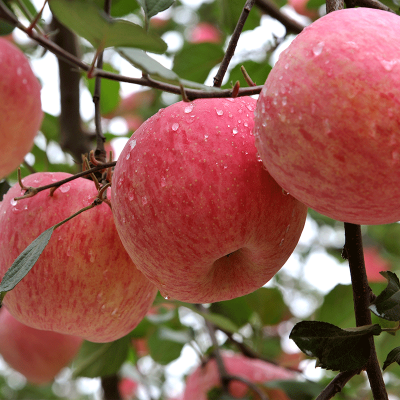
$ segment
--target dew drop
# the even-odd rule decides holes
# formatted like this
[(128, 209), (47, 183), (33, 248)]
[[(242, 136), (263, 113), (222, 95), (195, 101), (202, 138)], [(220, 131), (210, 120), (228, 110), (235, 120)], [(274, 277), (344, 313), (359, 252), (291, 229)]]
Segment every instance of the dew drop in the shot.
[(385, 70), (390, 72), (397, 63), (397, 60), (392, 60), (388, 61), (386, 60), (382, 60), (380, 61)]
[(163, 177), (161, 177), (161, 184), (160, 182), (161, 186), (161, 187), (165, 187), (166, 185), (166, 179)]
[(288, 193), (285, 189), (282, 189), (283, 196), (284, 195), (286, 196), (289, 195), (289, 191)]
[(61, 187), (59, 188), (62, 193), (67, 193), (70, 189), (70, 185), (66, 184), (66, 185), (59, 186)]
[(10, 203), (12, 206), (16, 206), (17, 204), (17, 202), (13, 197), (10, 202)]
[(185, 113), (189, 113), (193, 110), (194, 106), (191, 102), (190, 104), (185, 107), (184, 111)]
[(223, 114), (223, 110), (216, 110), (217, 115), (222, 116)]
[(142, 199), (142, 205), (146, 205), (148, 202), (147, 198), (145, 197), (147, 196), (143, 196)]
[(232, 129), (234, 130), (232, 131), (234, 136), (235, 135), (238, 133), (238, 129), (236, 127)]
[(129, 145), (131, 150), (136, 146), (137, 141), (135, 139), (131, 139), (133, 140), (129, 141)]
[(130, 157), (130, 153), (128, 153), (125, 158), (127, 161)]
[(129, 201), (133, 201), (134, 197), (134, 192), (133, 191), (129, 193), (128, 196)]
[(322, 41), (323, 42), (319, 42), (316, 46), (314, 46), (312, 50), (314, 55), (317, 56), (319, 56), (321, 54), (325, 43)]
[(175, 131), (177, 131), (179, 128), (179, 124), (178, 123), (174, 123), (172, 126), (172, 130)]

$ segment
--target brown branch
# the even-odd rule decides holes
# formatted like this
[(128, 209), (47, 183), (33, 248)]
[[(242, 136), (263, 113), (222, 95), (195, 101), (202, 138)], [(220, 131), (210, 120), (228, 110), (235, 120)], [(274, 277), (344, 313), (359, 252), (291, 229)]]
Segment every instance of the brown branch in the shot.
[(390, 12), (395, 13), (392, 9), (384, 4), (377, 0), (345, 0), (345, 5), (346, 3), (347, 8), (356, 7), (356, 6), (360, 7), (364, 7), (378, 9)]
[(330, 12), (339, 10), (344, 9), (344, 0), (327, 0), (326, 3), (326, 13), (330, 13)]
[(217, 73), (214, 78), (214, 87), (221, 87), (223, 79), (225, 75), (228, 68), (230, 62), (234, 54), (239, 39), (248, 16), (254, 4), (255, 0), (247, 0), (243, 8), (240, 16), (236, 26), (230, 40), (222, 62), (221, 63)]
[[(371, 290), (368, 283), (365, 267), (364, 260), (362, 238), (360, 225), (356, 225), (349, 223), (345, 223), (345, 244), (343, 250), (343, 254), (344, 258), (348, 259), (352, 283), (354, 307), (355, 312), (356, 326), (368, 325), (372, 323), (371, 318), (371, 313), (369, 309), (371, 294)], [(371, 354), (366, 369), (372, 392), (375, 400), (387, 400), (388, 398), (382, 374), (376, 354), (373, 336), (370, 341)]]
[[(71, 67), (70, 63), (66, 62), (62, 59), (58, 58), (60, 85), (60, 102), (61, 106), (60, 121), (60, 129), (61, 135), (60, 140), (60, 144), (63, 150), (68, 151), (76, 161), (81, 160), (81, 155), (89, 152), (91, 148), (89, 137), (82, 127), (80, 111), (80, 81), (81, 77), (79, 72)], [(54, 17), (51, 25), (51, 29), (57, 32), (53, 37), (54, 42), (60, 49), (78, 59), (79, 50), (76, 36)], [(37, 35), (32, 32), (32, 37)]]
[(287, 33), (291, 33), (296, 34), (300, 33), (304, 28), (304, 26), (283, 13), (277, 5), (270, 0), (255, 0), (255, 4), (257, 5), (260, 10), (274, 18), (280, 22), (285, 26)]
[(329, 400), (342, 390), (343, 388), (352, 377), (361, 371), (346, 371), (338, 374), (325, 388), (318, 396), (315, 400)]

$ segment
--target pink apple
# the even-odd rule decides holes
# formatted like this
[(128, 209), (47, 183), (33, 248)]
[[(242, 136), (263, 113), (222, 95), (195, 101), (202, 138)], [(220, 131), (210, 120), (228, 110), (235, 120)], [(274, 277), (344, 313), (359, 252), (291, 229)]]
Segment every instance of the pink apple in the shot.
[(18, 167), (32, 147), (34, 138), (40, 128), (43, 115), (41, 107), (40, 90), (41, 88), (39, 82), (33, 73), (26, 57), (27, 56), (8, 40), (4, 38), (0, 38), (0, 146), (1, 150), (0, 165), (0, 179), (6, 176)]
[(367, 276), (370, 282), (384, 282), (388, 281), (378, 272), (382, 271), (386, 271), (391, 269), (390, 263), (382, 257), (379, 253), (378, 249), (373, 247), (366, 247), (364, 250), (364, 259)]
[(198, 24), (193, 28), (189, 34), (189, 42), (194, 43), (201, 43), (205, 42), (216, 43), (221, 43), (221, 33), (218, 28), (209, 23), (203, 22)]
[(160, 290), (164, 296), (191, 303), (205, 303), (230, 299), (247, 294), (263, 286), (284, 264), (296, 246), (305, 221), (307, 210), (305, 206), (284, 192), (269, 175), (258, 158), (252, 133), (255, 100), (249, 97), (233, 99), (201, 99), (188, 103), (180, 102), (161, 110), (147, 121), (133, 134), (120, 155), (114, 172), (111, 199), (116, 226), (125, 247), (135, 264)]
[[(248, 358), (238, 354), (223, 353), (223, 362), (228, 373), (245, 378), (254, 383), (261, 383), (276, 380), (286, 380), (295, 379), (294, 373), (276, 365), (257, 359)], [(207, 393), (212, 389), (216, 387), (221, 387), (220, 375), (218, 369), (215, 359), (211, 359), (204, 365), (197, 368), (193, 373), (188, 376), (185, 389), (182, 400), (207, 400)], [(245, 383), (237, 381), (231, 381), (229, 384), (229, 392), (234, 397), (240, 398), (246, 395), (249, 389)]]
[(38, 330), (27, 326), (18, 321), (9, 313), (5, 307), (2, 307), (0, 311), (0, 354), (11, 367), (25, 376), (28, 381), (35, 384), (43, 384), (51, 382), (58, 373), (71, 362), (77, 353), (82, 343), (82, 339), (75, 336), (61, 334), (56, 332)]
[[(4, 302), (11, 314), (23, 323), (37, 329), (47, 330), (79, 336), (94, 342), (109, 342), (126, 335), (140, 322), (151, 306), (157, 291), (155, 287), (135, 267), (122, 245), (117, 233), (110, 208), (106, 203), (102, 204), (83, 213), (56, 229), (36, 264), (24, 279), (11, 291), (6, 294)], [(11, 188), (0, 204), (0, 278), (21, 252), (46, 229), (65, 219), (82, 208), (92, 203), (97, 193), (93, 182), (87, 179), (79, 178), (63, 185), (56, 190), (53, 196), (49, 196), (49, 191), (43, 191), (33, 197), (14, 202), (14, 198), (23, 194), (18, 184)], [(24, 185), (38, 187), (69, 177), (67, 173), (37, 173), (26, 177), (23, 181)]]
[(314, 19), (318, 17), (318, 10), (314, 9), (307, 8), (307, 4), (309, 0), (288, 0), (288, 3), (298, 14)]
[(258, 100), (255, 123), (256, 146), (267, 169), (280, 185), (295, 198), (322, 214), (337, 220), (359, 224), (385, 224), (400, 220), (400, 115), (398, 111), (400, 95), (400, 49), (398, 42), (400, 31), (400, 18), (396, 14), (367, 8), (355, 8), (335, 11), (319, 19), (301, 32), (283, 53), (269, 75)]

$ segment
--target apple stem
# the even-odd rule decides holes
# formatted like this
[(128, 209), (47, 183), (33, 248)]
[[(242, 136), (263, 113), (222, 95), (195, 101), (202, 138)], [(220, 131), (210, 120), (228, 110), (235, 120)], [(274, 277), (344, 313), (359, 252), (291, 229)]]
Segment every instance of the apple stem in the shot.
[(218, 71), (214, 78), (214, 87), (221, 87), (223, 79), (228, 68), (230, 62), (234, 54), (237, 44), (245, 23), (250, 12), (256, 0), (247, 0), (243, 8), (240, 16), (229, 43), (222, 62), (221, 63)]
[[(343, 257), (349, 261), (349, 265), (353, 290), (353, 296), (356, 324), (358, 326), (369, 325), (372, 323), (371, 318), (371, 314), (369, 307), (371, 301), (372, 293), (367, 278), (364, 261), (362, 237), (360, 225), (345, 223), (345, 244), (343, 250)], [(375, 400), (383, 400), (388, 399), (388, 397), (376, 353), (373, 337), (370, 340), (371, 355), (367, 364), (366, 369), (372, 392)]]

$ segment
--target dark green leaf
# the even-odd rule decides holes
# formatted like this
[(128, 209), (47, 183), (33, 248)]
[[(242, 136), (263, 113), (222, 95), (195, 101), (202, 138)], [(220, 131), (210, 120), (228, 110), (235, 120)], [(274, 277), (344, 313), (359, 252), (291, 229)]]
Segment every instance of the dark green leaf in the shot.
[(47, 141), (53, 140), (54, 141), (59, 141), (59, 133), (60, 129), (59, 124), (59, 117), (57, 117), (47, 113), (44, 113), (44, 116), (41, 127), (41, 131), (44, 135), (46, 137)]
[(396, 347), (388, 354), (386, 359), (383, 365), (383, 370), (384, 370), (391, 364), (395, 362), (397, 362), (400, 366), (400, 347)]
[[(235, 28), (244, 6), (245, 1), (241, 0), (219, 0), (221, 10), (220, 21), (221, 26), (225, 28), (225, 29), (228, 34), (232, 34)], [(261, 15), (259, 10), (254, 6), (249, 14), (243, 29), (243, 31), (253, 29), (260, 25), (260, 21)]]
[(8, 23), (3, 20), (0, 20), (0, 36), (3, 36), (11, 34), (15, 27), (12, 25)]
[(2, 201), (4, 195), (7, 193), (11, 186), (9, 184), (7, 180), (3, 180), (1, 181), (0, 182), (0, 201)]
[(200, 43), (198, 44), (186, 44), (181, 51), (177, 53), (174, 59), (173, 71), (174, 71), (182, 78), (197, 82), (204, 83), (210, 72), (210, 70), (223, 60), (224, 52), (219, 45), (211, 43)]
[(127, 336), (113, 342), (105, 343), (95, 343), (84, 341), (82, 346), (77, 356), (74, 360), (74, 368), (73, 377), (87, 377), (92, 378), (110, 375), (117, 373), (127, 357), (131, 343), (131, 339)]
[(160, 12), (165, 10), (169, 8), (174, 2), (176, 0), (138, 0), (144, 11), (146, 18), (149, 19), (154, 16)]
[[(100, 104), (101, 114), (104, 115), (113, 111), (118, 105), (120, 101), (120, 94), (119, 96), (120, 88), (120, 83), (117, 81), (106, 79), (102, 79), (101, 83)], [(95, 88), (95, 79), (91, 79), (85, 78), (90, 92), (93, 97)], [(105, 71), (115, 73), (120, 72), (115, 69), (108, 63), (104, 63), (103, 68)]]
[(400, 321), (400, 282), (397, 276), (392, 272), (388, 271), (384, 271), (379, 273), (388, 280), (388, 284), (386, 288), (374, 301), (369, 307), (372, 312), (381, 318), (391, 321)]
[[(111, 6), (111, 11), (110, 13), (112, 17), (120, 17), (128, 15), (133, 13), (139, 9), (139, 5), (136, 1), (128, 0), (113, 0)], [(104, 0), (93, 0), (100, 9), (104, 9)]]
[(162, 53), (166, 51), (167, 47), (166, 43), (155, 34), (148, 33), (140, 26), (125, 20), (113, 19), (107, 15), (92, 2), (81, 0), (50, 0), (49, 2), (52, 12), (62, 23), (87, 40), (97, 49), (102, 49), (115, 46), (132, 47), (156, 53)]
[(230, 319), (233, 323), (239, 327), (241, 327), (249, 322), (250, 318), (253, 313), (253, 311), (249, 306), (246, 301), (244, 296), (230, 300), (218, 302), (211, 304), (210, 311), (214, 314), (218, 314)]
[(54, 226), (45, 231), (34, 240), (17, 258), (11, 266), (6, 272), (0, 284), (0, 292), (4, 297), (4, 292), (7, 292), (13, 289), (27, 274), (32, 268), (48, 243), (55, 228)]
[(317, 358), (317, 366), (327, 369), (344, 372), (342, 371), (356, 370), (362, 368), (368, 360), (370, 353), (370, 348), (369, 339), (371, 335), (379, 335), (381, 331), (380, 325), (371, 325), (348, 329), (344, 330), (334, 325), (325, 322), (317, 321), (304, 321), (295, 325), (289, 337), (295, 342), (302, 352), (311, 357)]

